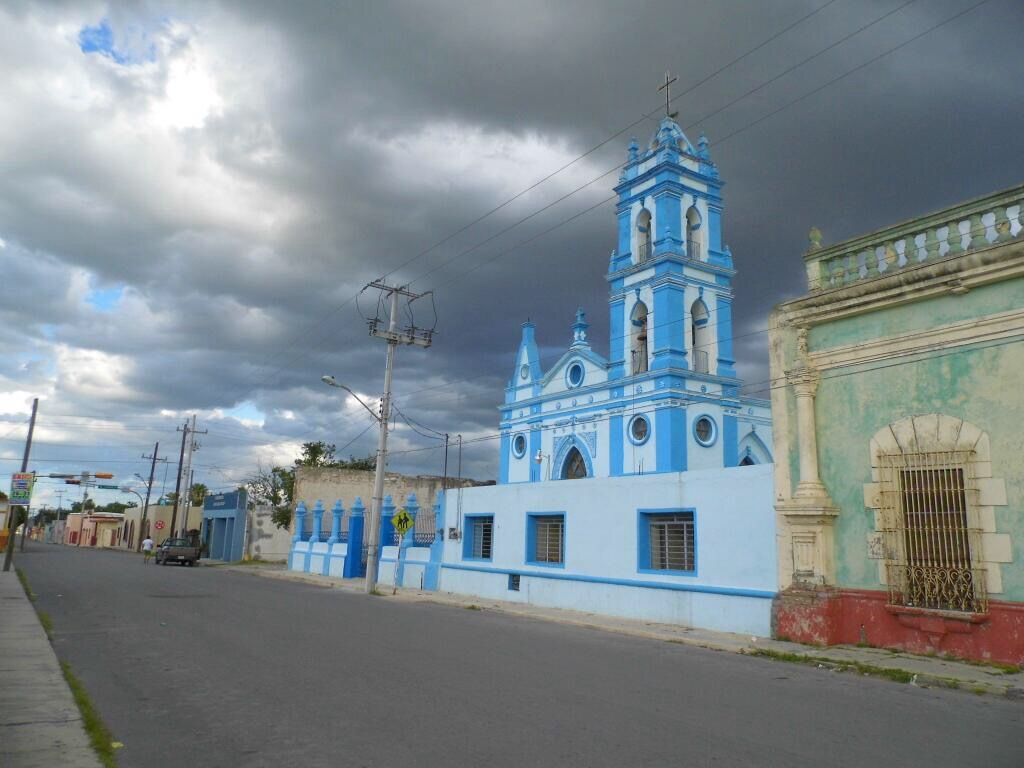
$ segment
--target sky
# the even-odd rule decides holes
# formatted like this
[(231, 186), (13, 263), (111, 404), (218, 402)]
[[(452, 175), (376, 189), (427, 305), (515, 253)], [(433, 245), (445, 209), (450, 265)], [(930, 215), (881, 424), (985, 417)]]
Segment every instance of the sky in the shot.
[[(373, 454), (376, 423), (354, 398), (319, 381), (330, 373), (375, 407), (382, 388), (385, 345), (366, 331), (379, 302), (366, 283), (384, 277), (430, 295), (402, 308), (403, 317), (436, 332), (430, 349), (398, 348), (393, 383), (400, 417), (391, 436), (390, 470), (441, 475), (445, 450), (434, 433), (450, 433), (449, 472), (459, 471), (456, 435), (462, 435), (461, 473), (493, 480), (498, 468), (498, 413), (525, 319), (534, 321), (545, 367), (568, 347), (576, 307), (587, 311), (593, 347), (608, 353), (607, 263), (616, 238), (612, 191), (631, 136), (648, 141), (664, 108), (658, 87), (667, 69), (675, 76), (673, 109), (691, 141), (704, 131), (726, 187), (723, 228), (736, 265), (735, 346), (746, 394), (765, 396), (768, 314), (774, 304), (802, 293), (803, 255), (812, 224), (832, 243), (1022, 182), (1024, 150), (1023, 4), (1016, 0), (724, 0), (505, 2), (6, 2), (0, 5), (0, 360), (0, 488), (20, 465), (32, 398), (41, 399), (30, 468), (44, 473), (115, 472), (119, 484), (148, 473), (147, 455), (160, 442), (156, 489), (173, 490), (181, 424), (195, 412), (200, 427), (195, 481), (229, 491), (262, 467), (292, 462), (306, 440), (333, 442), (341, 456)], [(78, 500), (79, 490), (48, 480), (38, 484), (37, 503)], [(110, 491), (100, 502), (135, 498)]]

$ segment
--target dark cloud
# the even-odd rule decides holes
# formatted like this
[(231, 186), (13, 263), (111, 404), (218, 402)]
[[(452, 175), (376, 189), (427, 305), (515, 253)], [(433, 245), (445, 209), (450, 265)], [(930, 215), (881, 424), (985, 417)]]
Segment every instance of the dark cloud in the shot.
[[(23, 419), (32, 394), (45, 396), (42, 421), (53, 444), (35, 455), (64, 462), (107, 461), (130, 477), (139, 445), (157, 439), (171, 452), (175, 425), (196, 409), (210, 432), (199, 455), (200, 478), (212, 486), (231, 485), (260, 462), (286, 461), (304, 439), (325, 439), (341, 447), (365, 430), (369, 416), (318, 380), (331, 372), (372, 401), (380, 388), (385, 347), (369, 337), (353, 297), (365, 282), (390, 271), (419, 290), (435, 289), (438, 334), (431, 350), (400, 349), (395, 384), (399, 407), (420, 424), (469, 438), (492, 434), (524, 318), (535, 321), (547, 364), (566, 348), (576, 305), (588, 310), (594, 348), (607, 350), (606, 269), (616, 230), (608, 198), (616, 173), (584, 186), (621, 162), (630, 134), (648, 139), (663, 70), (679, 73), (677, 110), (692, 139), (704, 129), (726, 184), (725, 233), (739, 271), (735, 305), (739, 370), (752, 383), (767, 379), (764, 325), (770, 306), (803, 290), (801, 254), (812, 223), (834, 241), (1021, 181), (1024, 110), (1020, 36), (1024, 7), (1013, 0), (993, 0), (852, 74), (828, 83), (973, 4), (968, 0), (912, 3), (844, 43), (839, 40), (900, 6), (901, 2), (590, 2), (558, 3), (182, 3), (176, 8), (139, 3), (20, 3), (0, 12), (0, 98), (7, 107), (0, 131), (0, 263), (7, 289), (0, 310), (0, 355), (17, 362), (0, 374), (0, 437)], [(439, 472), (441, 451), (399, 421), (394, 468)], [(77, 31), (108, 18), (118, 50), (152, 52), (126, 64), (78, 48)], [(636, 120), (635, 125), (550, 181), (453, 237), (463, 226)], [(492, 478), (497, 464), (496, 442), (467, 444), (464, 473)], [(693, 90), (693, 86), (820, 6), (806, 22)], [(88, 303), (91, 290), (124, 288), (120, 300), (104, 312)], [(344, 449), (358, 455), (374, 450), (372, 429)], [(831, 45), (827, 52), (760, 89), (780, 73)], [(17, 442), (0, 442), (0, 457), (18, 456)], [(375, 298), (364, 293), (361, 310), (375, 312)], [(426, 323), (433, 313), (420, 305), (415, 319)]]

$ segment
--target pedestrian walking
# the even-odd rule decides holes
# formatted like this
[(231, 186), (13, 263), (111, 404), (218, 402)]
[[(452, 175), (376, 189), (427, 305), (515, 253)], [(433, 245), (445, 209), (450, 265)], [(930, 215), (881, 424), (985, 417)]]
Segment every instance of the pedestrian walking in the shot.
[(144, 556), (144, 564), (149, 562), (150, 559), (153, 554), (154, 546), (154, 540), (148, 536), (142, 541), (142, 549)]

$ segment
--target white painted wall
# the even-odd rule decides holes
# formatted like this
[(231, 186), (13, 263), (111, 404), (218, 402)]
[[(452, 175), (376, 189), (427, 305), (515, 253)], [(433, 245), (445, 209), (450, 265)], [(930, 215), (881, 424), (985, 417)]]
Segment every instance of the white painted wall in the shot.
[[(601, 478), (467, 489), (462, 491), (461, 513), (494, 515), (493, 558), (488, 562), (463, 559), (462, 540), (445, 540), (440, 586), (442, 590), (651, 620), (678, 623), (718, 630), (770, 635), (770, 596), (776, 591), (777, 577), (771, 464), (751, 467), (672, 473), (626, 478)], [(693, 508), (696, 514), (696, 573), (689, 576), (638, 571), (638, 509)], [(565, 562), (562, 568), (527, 565), (527, 512), (563, 512), (565, 516)], [(444, 508), (445, 528), (461, 526), (456, 493), (450, 492)], [(508, 590), (508, 573), (521, 573), (521, 592)], [(715, 591), (756, 591), (764, 596), (720, 594)], [(650, 582), (688, 588), (677, 590), (641, 586)], [(563, 578), (541, 578), (542, 573)]]

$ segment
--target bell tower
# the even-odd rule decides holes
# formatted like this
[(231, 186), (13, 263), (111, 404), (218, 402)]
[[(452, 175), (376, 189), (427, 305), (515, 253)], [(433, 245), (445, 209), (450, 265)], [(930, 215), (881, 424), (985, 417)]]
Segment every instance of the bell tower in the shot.
[(642, 149), (634, 137), (628, 146), (627, 157), (617, 187), (618, 248), (611, 255), (608, 277), (610, 292), (610, 378), (621, 378), (669, 368), (727, 377), (735, 377), (732, 349), (732, 258), (721, 237), (722, 183), (703, 134), (695, 147), (674, 119), (668, 89), (672, 81), (665, 75), (666, 113), (651, 140)]

